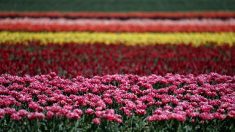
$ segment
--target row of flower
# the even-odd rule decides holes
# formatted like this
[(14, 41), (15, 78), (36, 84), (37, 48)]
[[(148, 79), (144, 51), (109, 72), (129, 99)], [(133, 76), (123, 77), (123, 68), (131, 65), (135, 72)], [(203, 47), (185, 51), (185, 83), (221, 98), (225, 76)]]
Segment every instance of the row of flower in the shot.
[(168, 20), (136, 19), (130, 19), (126, 20), (110, 19), (112, 20), (104, 19), (67, 19), (61, 18), (57, 19), (43, 18), (17, 18), (11, 19), (8, 18), (4, 19), (0, 19), (0, 30), (15, 31), (84, 31), (107, 32), (230, 32), (235, 31), (235, 19), (222, 20), (218, 19), (192, 19), (172, 20)]
[(193, 46), (205, 45), (209, 43), (216, 45), (220, 45), (227, 44), (231, 45), (235, 44), (235, 32), (209, 33), (111, 33), (97, 32), (93, 33), (89, 32), (8, 32), (4, 31), (0, 33), (0, 43), (9, 43), (13, 44), (22, 43), (27, 44), (33, 41), (39, 42), (42, 44), (55, 43), (62, 44), (69, 43), (92, 44), (98, 43), (107, 44), (113, 44), (136, 45), (143, 45), (168, 44), (177, 44), (175, 45), (182, 43), (195, 45)]
[(71, 19), (78, 18), (113, 18), (120, 19), (139, 18), (159, 19), (178, 19), (187, 18), (191, 19), (192, 18), (220, 18), (222, 19), (235, 18), (235, 13), (233, 12), (225, 12), (219, 11), (221, 12), (216, 12), (212, 11), (214, 12), (124, 12), (97, 12), (0, 12), (0, 18), (5, 18), (9, 17), (13, 18), (20, 17), (31, 17), (38, 18), (42, 17), (57, 18), (73, 18)]
[(5, 74), (0, 76), (0, 118), (4, 120), (8, 116), (13, 120), (20, 120), (26, 118), (31, 120), (38, 119), (66, 118), (79, 120), (84, 116), (91, 116), (93, 124), (99, 124), (104, 120), (120, 123), (122, 123), (125, 116), (129, 117), (138, 115), (145, 117), (148, 122), (170, 120), (177, 120), (183, 122), (187, 120), (191, 122), (216, 119), (221, 120), (235, 118), (235, 76), (228, 76), (212, 73), (195, 76), (192, 74), (187, 75), (169, 74), (162, 76), (153, 75), (149, 76), (123, 75), (116, 75), (96, 76), (92, 78), (85, 78), (81, 76), (71, 79), (64, 79), (53, 73), (47, 75), (27, 76), (22, 77), (9, 75)]
[(165, 75), (167, 73), (171, 73), (190, 74), (188, 73), (197, 74), (215, 72), (222, 74), (233, 75), (235, 74), (235, 58), (234, 60), (235, 52), (235, 46), (230, 47), (228, 46), (208, 46), (210, 47), (202, 46), (196, 47), (188, 45), (178, 44), (180, 45), (165, 45), (143, 46), (108, 45), (98, 44), (91, 45), (75, 44), (72, 43), (64, 45), (53, 44), (41, 45), (35, 44), (26, 45), (22, 44), (18, 45), (4, 44), (0, 45), (0, 68), (0, 74), (8, 73), (14, 75), (21, 75), (28, 74), (33, 75), (42, 74), (46, 74), (52, 71), (57, 73), (60, 75), (70, 77), (75, 77), (78, 75), (89, 76), (111, 74), (119, 73), (144, 75), (155, 74)]
[(235, 13), (223, 12), (166, 13), (146, 13), (142, 12), (136, 13), (85, 13), (29, 12), (18, 13), (14, 12), (0, 12), (0, 19), (0, 127), (0, 131), (18, 130), (33, 131), (104, 131), (108, 130), (121, 131), (173, 131), (177, 130), (186, 131), (205, 131), (209, 130), (228, 131), (234, 130), (235, 110), (235, 45)]

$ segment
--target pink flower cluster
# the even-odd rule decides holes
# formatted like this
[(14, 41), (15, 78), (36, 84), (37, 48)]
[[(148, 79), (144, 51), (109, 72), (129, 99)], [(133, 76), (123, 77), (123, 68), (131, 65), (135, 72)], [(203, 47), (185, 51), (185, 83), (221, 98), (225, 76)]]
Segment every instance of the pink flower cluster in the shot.
[(86, 25), (90, 26), (91, 25), (107, 25), (111, 26), (113, 25), (117, 25), (121, 26), (130, 24), (135, 25), (143, 26), (146, 25), (161, 25), (170, 26), (175, 25), (173, 26), (180, 25), (198, 25), (202, 26), (213, 25), (217, 26), (226, 25), (235, 25), (235, 19), (231, 18), (226, 20), (216, 19), (181, 19), (177, 20), (165, 19), (129, 19), (125, 20), (115, 19), (82, 19), (84, 18), (76, 19), (71, 19), (59, 18), (55, 19), (45, 18), (4, 18), (0, 19), (0, 24), (23, 24), (25, 23), (33, 25), (77, 25), (77, 26), (81, 25), (85, 26)]
[(19, 31), (84, 31), (107, 32), (222, 32), (235, 31), (235, 19), (232, 18), (227, 20), (213, 19), (179, 19), (181, 20), (161, 19), (157, 20), (151, 19), (129, 19), (125, 20), (113, 19), (69, 19), (60, 18), (56, 19), (44, 18), (7, 18), (3, 19), (0, 19), (0, 30)]
[(129, 117), (137, 115), (142, 116), (146, 116), (148, 121), (176, 120), (180, 121), (191, 120), (192, 122), (197, 119), (204, 120), (209, 120), (216, 119), (223, 120), (227, 118), (235, 118), (235, 76), (227, 76), (214, 73), (197, 75), (197, 76), (191, 75), (167, 74), (164, 76), (152, 75), (148, 76), (126, 75), (115, 75), (95, 76), (91, 78), (85, 78), (81, 76), (71, 79), (65, 79), (58, 76), (54, 73), (46, 75), (28, 76), (21, 77), (4, 74), (0, 76), (0, 119), (9, 116), (13, 120), (20, 120), (27, 117), (29, 120), (37, 119), (65, 118), (78, 120), (83, 116), (90, 116), (93, 123), (98, 124), (105, 120), (121, 123), (123, 115)]

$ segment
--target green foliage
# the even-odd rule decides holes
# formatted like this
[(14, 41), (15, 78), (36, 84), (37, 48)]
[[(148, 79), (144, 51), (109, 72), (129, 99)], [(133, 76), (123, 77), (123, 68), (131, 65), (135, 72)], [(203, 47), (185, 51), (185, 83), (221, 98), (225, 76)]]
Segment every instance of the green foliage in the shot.
[(8, 118), (10, 117), (6, 117), (0, 120), (0, 132), (42, 132), (46, 131), (55, 132), (65, 132), (63, 131), (75, 132), (79, 131), (83, 132), (87, 131), (108, 132), (144, 132), (142, 131), (149, 132), (188, 132), (192, 131), (209, 132), (218, 132), (222, 131), (227, 132), (231, 132), (235, 130), (234, 119), (218, 120), (206, 121), (202, 123), (198, 120), (192, 123), (191, 121), (181, 122), (174, 120), (154, 122), (147, 122), (144, 118), (140, 116), (126, 117), (123, 123), (119, 124), (114, 122), (104, 121), (99, 125), (97, 125), (90, 123), (91, 118), (87, 116), (88, 117), (83, 117), (78, 121), (74, 120), (70, 120), (63, 118), (54, 118), (50, 120), (32, 120), (32, 121), (25, 119), (21, 121), (13, 121)]
[(235, 0), (36, 0), (0, 0), (0, 10), (9, 11), (115, 11), (119, 12), (132, 11), (197, 11), (218, 10), (235, 10)]

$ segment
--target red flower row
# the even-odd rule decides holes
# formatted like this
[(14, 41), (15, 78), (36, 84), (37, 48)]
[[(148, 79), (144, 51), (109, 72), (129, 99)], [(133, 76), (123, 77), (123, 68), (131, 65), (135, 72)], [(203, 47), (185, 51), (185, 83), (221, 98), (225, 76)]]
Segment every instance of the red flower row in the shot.
[(147, 116), (147, 121), (177, 120), (183, 122), (187, 120), (192, 122), (196, 119), (202, 120), (210, 120), (215, 119), (222, 120), (235, 118), (235, 86), (235, 76), (225, 76), (213, 73), (195, 76), (191, 74), (186, 76), (169, 74), (165, 76), (158, 76), (154, 75), (141, 77), (134, 75), (115, 75), (97, 76), (89, 79), (79, 76), (70, 80), (61, 78), (52, 72), (51, 74), (31, 77), (27, 76), (21, 77), (17, 76), (5, 75), (0, 75), (0, 119), (8, 115), (13, 120), (19, 120), (26, 118), (31, 120), (36, 119), (66, 118), (78, 120), (86, 114), (84, 118), (93, 117), (93, 123), (100, 124), (102, 120), (106, 120), (121, 123), (123, 115), (129, 117), (137, 115), (142, 116)]
[(205, 46), (195, 47), (184, 45), (166, 45), (144, 46), (146, 47), (138, 46), (110, 45), (94, 44), (96, 45), (87, 45), (71, 44), (57, 45), (50, 44), (46, 46), (40, 45), (20, 45), (2, 44), (0, 47), (0, 64), (0, 74), (7, 73), (15, 75), (21, 75), (28, 74), (33, 75), (42, 74), (46, 74), (52, 71), (64, 76), (70, 77), (74, 77), (78, 75), (89, 76), (111, 74), (119, 73), (144, 75), (157, 74), (163, 75), (167, 73), (193, 74), (197, 74), (213, 72), (230, 75), (235, 75), (235, 60), (233, 56), (235, 56), (235, 46), (230, 47), (228, 46)]
[(108, 24), (110, 25), (102, 24), (92, 24), (94, 25), (86, 24), (81, 25), (77, 24), (72, 24), (68, 25), (64, 24), (41, 24), (21, 23), (7, 23), (5, 24), (0, 24), (0, 30), (15, 31), (30, 31), (34, 32), (41, 31), (50, 31), (48, 32), (55, 31), (84, 31), (105, 32), (235, 32), (235, 25), (143, 25), (127, 24), (123, 25), (117, 24)]
[(222, 19), (233, 18), (235, 17), (235, 13), (233, 12), (136, 12), (122, 13), (112, 12), (114, 13), (106, 12), (69, 12), (65, 13), (59, 12), (1, 12), (0, 15), (1, 18), (12, 17), (10, 18), (21, 17), (32, 17), (37, 18), (41, 17), (60, 18), (115, 18), (120, 19), (139, 18), (148, 18), (152, 19), (161, 18), (178, 19), (185, 18), (220, 18)]

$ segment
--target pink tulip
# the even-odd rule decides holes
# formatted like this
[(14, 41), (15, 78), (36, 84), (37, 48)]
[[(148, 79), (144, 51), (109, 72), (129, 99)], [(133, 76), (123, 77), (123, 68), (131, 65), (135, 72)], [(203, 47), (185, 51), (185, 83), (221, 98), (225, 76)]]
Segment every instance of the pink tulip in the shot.
[(100, 118), (94, 118), (92, 121), (94, 124), (99, 125), (101, 124), (101, 122)]

